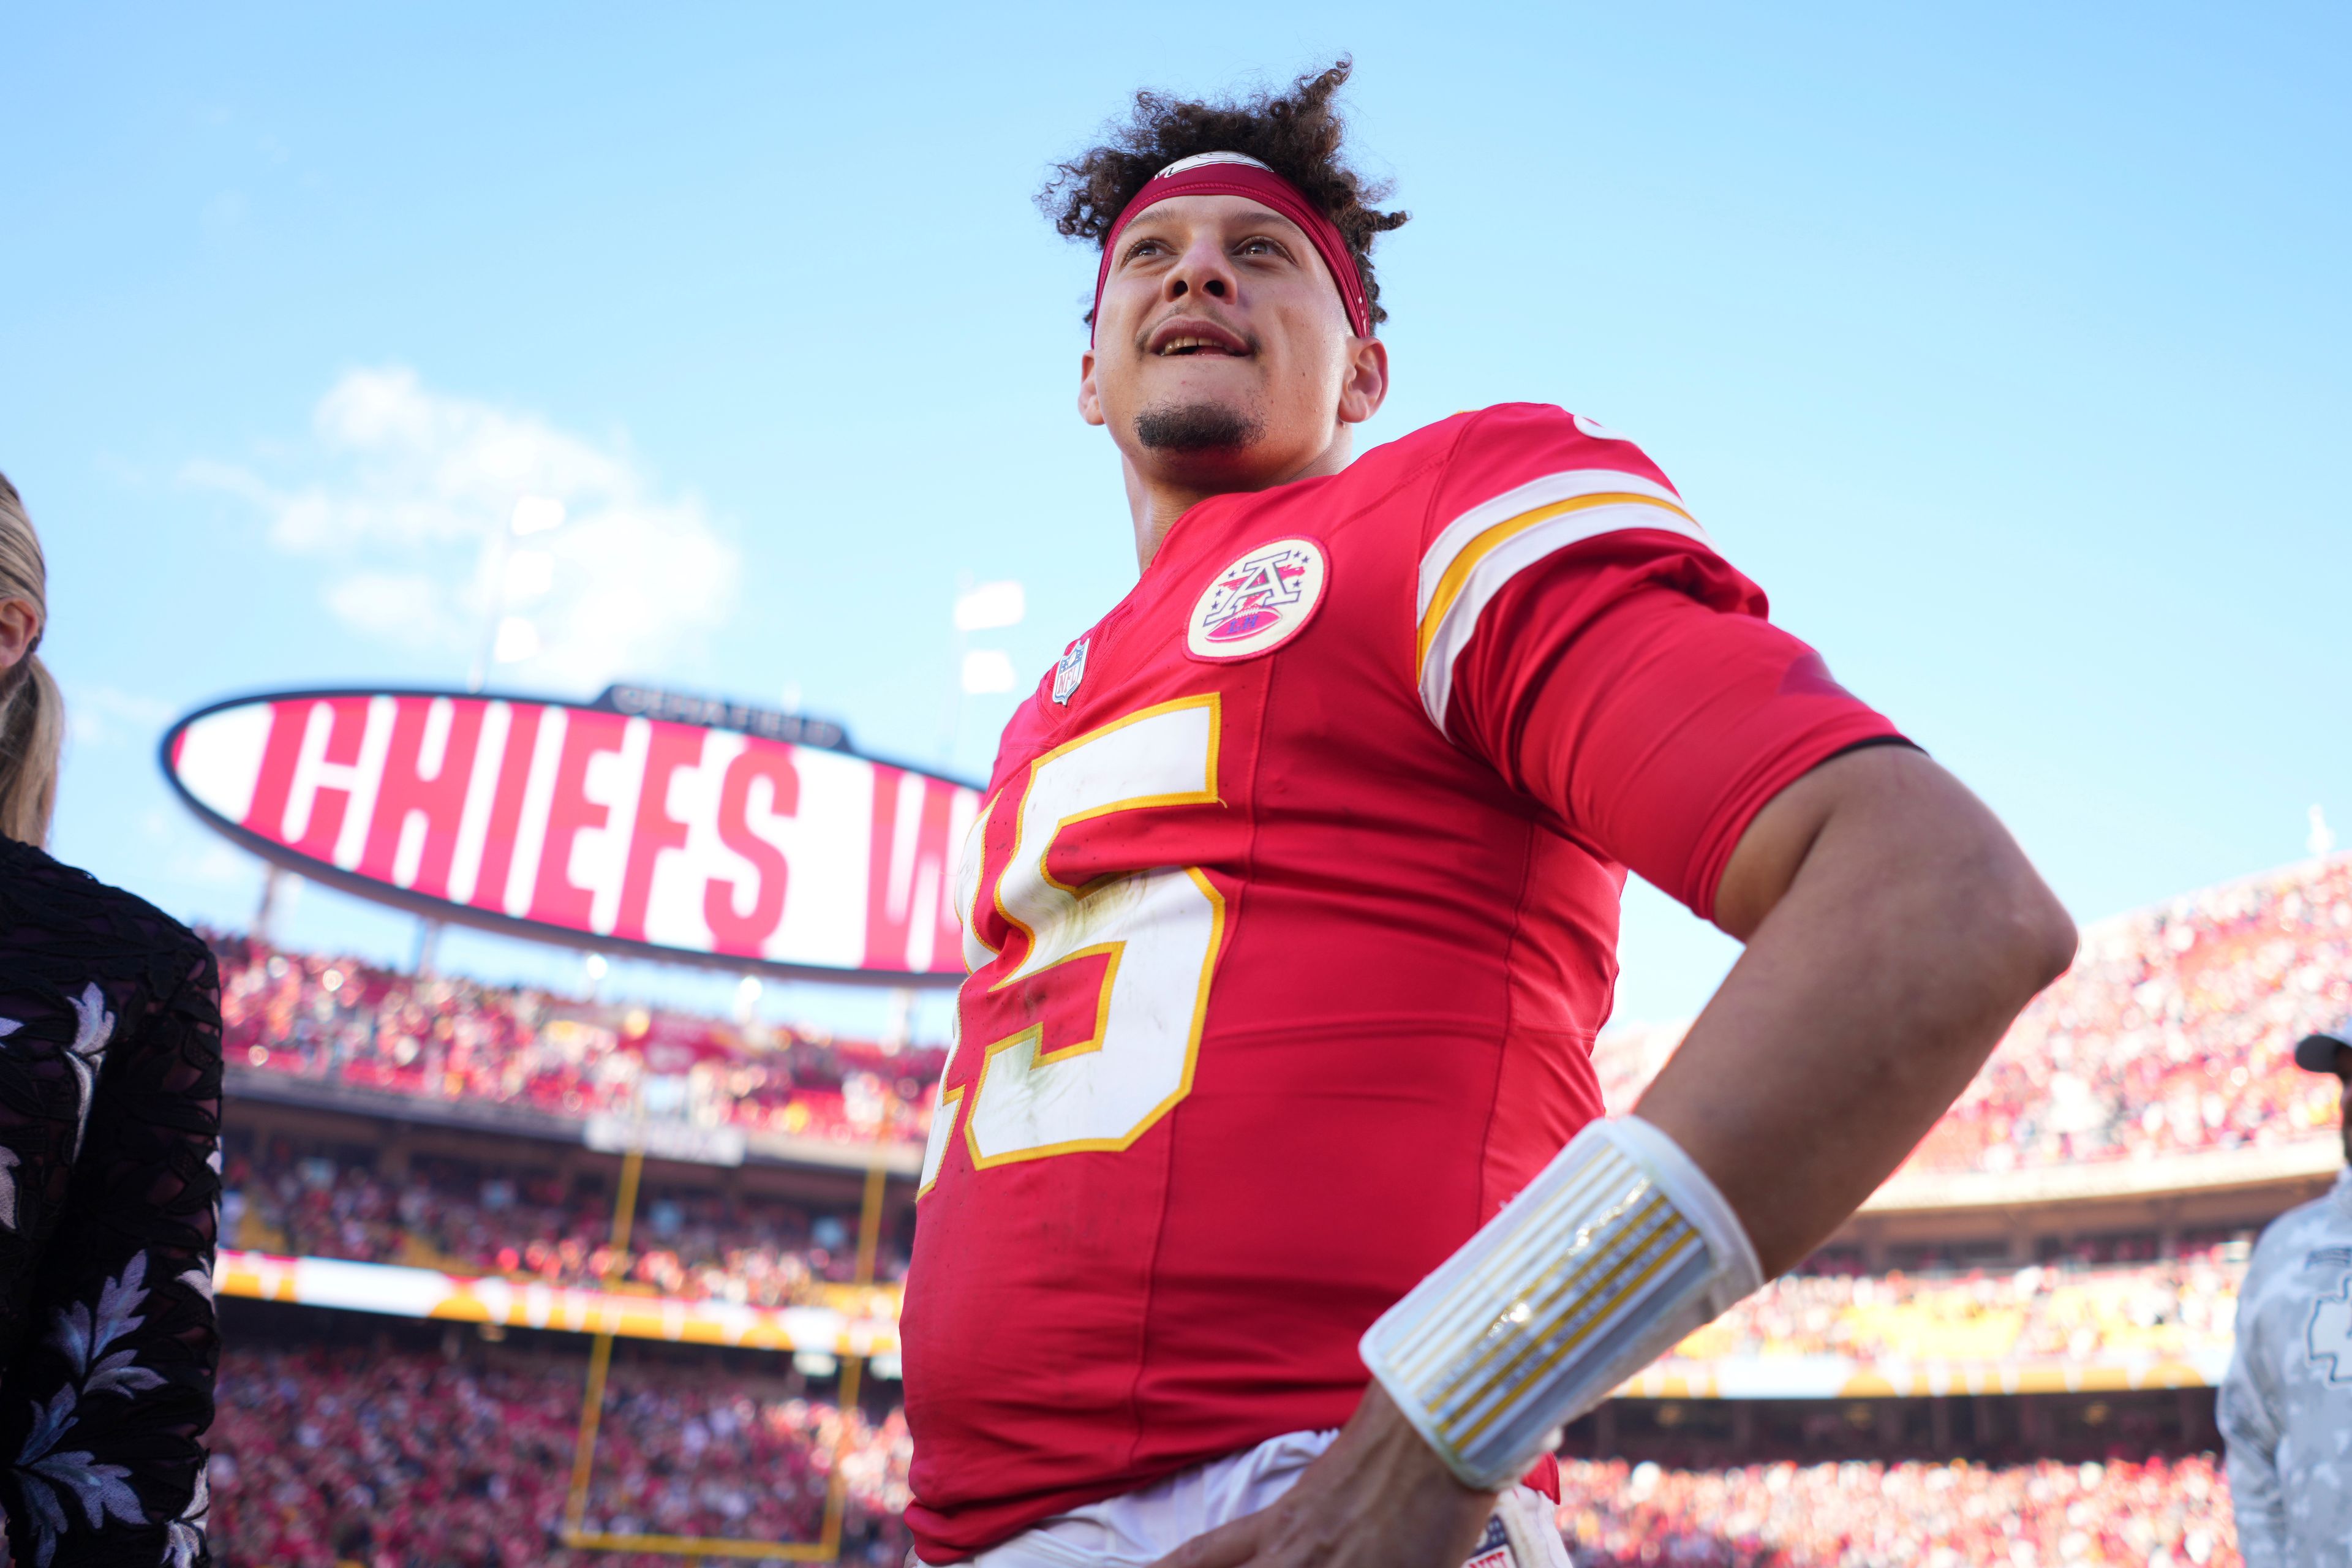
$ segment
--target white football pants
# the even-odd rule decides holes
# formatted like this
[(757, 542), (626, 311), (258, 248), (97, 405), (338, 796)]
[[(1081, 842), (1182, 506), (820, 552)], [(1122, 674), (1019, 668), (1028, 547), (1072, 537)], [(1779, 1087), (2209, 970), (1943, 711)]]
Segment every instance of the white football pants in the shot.
[[(1145, 1568), (1190, 1539), (1266, 1508), (1289, 1489), (1306, 1466), (1335, 1441), (1337, 1432), (1329, 1431), (1288, 1433), (1238, 1453), (1193, 1468), (1139, 1489), (1056, 1515), (971, 1559), (970, 1568)], [(1502, 1493), (1485, 1537), (1463, 1568), (1571, 1568), (1549, 1499), (1521, 1485)], [(924, 1568), (910, 1553), (908, 1568)]]

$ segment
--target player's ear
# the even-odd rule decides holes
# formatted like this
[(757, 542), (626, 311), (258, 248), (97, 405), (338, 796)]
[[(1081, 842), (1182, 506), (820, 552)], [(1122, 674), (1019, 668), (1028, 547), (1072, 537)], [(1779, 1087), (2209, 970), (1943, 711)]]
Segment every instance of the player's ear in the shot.
[(1347, 367), (1337, 416), (1342, 424), (1362, 423), (1373, 416), (1384, 401), (1389, 385), (1388, 358), (1384, 342), (1376, 338), (1350, 337), (1347, 341)]
[(1077, 402), (1078, 410), (1083, 420), (1089, 425), (1100, 426), (1107, 423), (1101, 405), (1101, 400), (1097, 382), (1097, 355), (1091, 348), (1081, 355), (1081, 380)]

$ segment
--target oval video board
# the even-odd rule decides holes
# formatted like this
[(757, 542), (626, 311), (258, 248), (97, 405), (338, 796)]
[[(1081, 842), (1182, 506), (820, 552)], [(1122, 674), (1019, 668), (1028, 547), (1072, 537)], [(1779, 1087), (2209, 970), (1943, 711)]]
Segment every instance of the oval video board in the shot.
[(528, 937), (726, 967), (901, 984), (953, 984), (964, 973), (951, 891), (957, 856), (981, 801), (969, 784), (846, 752), (836, 727), (782, 715), (617, 687), (592, 704), (433, 691), (331, 690), (264, 694), (214, 704), (177, 721), (163, 740), (163, 764), (174, 787), (204, 820), (247, 847), (308, 878), (429, 916)]

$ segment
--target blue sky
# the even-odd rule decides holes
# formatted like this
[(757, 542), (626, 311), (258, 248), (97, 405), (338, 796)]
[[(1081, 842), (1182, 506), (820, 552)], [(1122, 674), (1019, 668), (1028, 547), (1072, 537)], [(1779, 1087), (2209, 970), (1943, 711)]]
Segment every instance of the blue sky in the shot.
[[(244, 923), (258, 874), (172, 804), (152, 758), (167, 717), (226, 692), (311, 684), (462, 682), (475, 639), (465, 599), (488, 493), (514, 453), (610, 518), (543, 657), (500, 672), (502, 685), (579, 695), (617, 674), (773, 701), (789, 690), (886, 754), (940, 755), (958, 574), (1025, 582), (1029, 619), (1000, 640), (1033, 673), (1123, 592), (1134, 569), (1114, 458), (1071, 408), (1090, 257), (1049, 232), (1029, 195), (1138, 86), (1222, 90), (1353, 53), (1360, 153), (1415, 216), (1379, 253), (1397, 387), (1369, 440), (1495, 400), (1558, 401), (1640, 438), (1789, 625), (2000, 809), (2077, 915), (2089, 919), (2300, 856), (2314, 803), (2352, 829), (2343, 599), (2352, 542), (2342, 483), (2352, 411), (2352, 12), (2324, 6), (1349, 7), (1259, 4), (1143, 8), (409, 7), (15, 7), (4, 26), (12, 86), (0, 112), (0, 464), (22, 487), (52, 560), (50, 658), (78, 714), (55, 850), (183, 915)], [(1654, 894), (1630, 900), (1622, 1012), (1666, 1018), (1699, 1005), (1732, 948)], [(412, 922), (313, 888), (283, 928), (295, 942), (405, 956)], [(465, 934), (444, 955), (483, 973), (576, 976), (577, 961)], [(974, 699), (950, 753), (959, 771), (982, 772), (1008, 701)], [(877, 1004), (801, 985), (770, 1005), (856, 1025)], [(609, 984), (715, 998), (717, 985), (628, 967)], [(604, 607), (632, 585), (656, 608), (626, 618)]]

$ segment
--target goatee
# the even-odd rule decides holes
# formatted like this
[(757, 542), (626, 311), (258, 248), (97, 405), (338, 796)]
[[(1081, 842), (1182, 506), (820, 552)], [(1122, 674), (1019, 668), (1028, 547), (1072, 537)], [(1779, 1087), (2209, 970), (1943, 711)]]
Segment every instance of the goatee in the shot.
[(1145, 448), (1162, 451), (1194, 452), (1239, 448), (1255, 442), (1264, 428), (1259, 417), (1222, 404), (1204, 402), (1148, 409), (1137, 416), (1135, 426), (1137, 438)]

